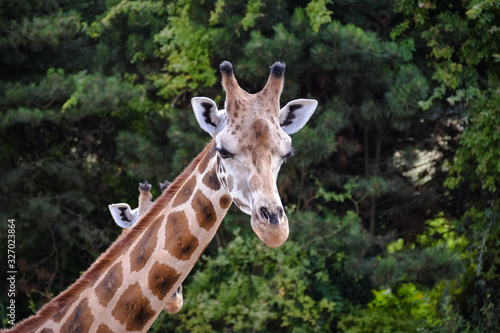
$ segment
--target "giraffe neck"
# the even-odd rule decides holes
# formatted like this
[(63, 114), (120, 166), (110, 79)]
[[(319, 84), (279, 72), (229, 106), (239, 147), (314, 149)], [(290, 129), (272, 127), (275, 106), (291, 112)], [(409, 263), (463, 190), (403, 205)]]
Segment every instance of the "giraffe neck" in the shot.
[[(148, 213), (137, 224), (138, 230), (144, 227), (140, 232), (133, 229), (125, 237), (127, 241), (122, 241), (123, 252), (115, 258), (106, 263), (106, 258), (98, 259), (105, 267), (96, 278), (57, 311), (52, 311), (50, 317), (39, 318), (36, 327), (19, 325), (19, 331), (14, 327), (13, 331), (25, 332), (27, 327), (34, 332), (46, 333), (64, 331), (93, 332), (146, 332), (153, 323), (166, 302), (186, 277), (214, 236), (232, 201), (227, 191), (221, 186), (216, 173), (216, 163), (215, 144), (213, 140), (205, 149), (203, 155), (192, 171), (181, 185), (175, 183), (171, 186), (175, 194), (167, 203), (162, 195)], [(135, 232), (135, 237), (129, 236)]]

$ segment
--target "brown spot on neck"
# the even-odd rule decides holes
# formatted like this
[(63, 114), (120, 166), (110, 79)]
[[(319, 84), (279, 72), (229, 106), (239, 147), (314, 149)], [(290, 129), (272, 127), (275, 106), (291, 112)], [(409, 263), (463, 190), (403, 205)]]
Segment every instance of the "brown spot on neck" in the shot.
[(167, 294), (172, 288), (179, 279), (182, 273), (179, 273), (173, 268), (167, 265), (157, 262), (155, 262), (150, 271), (148, 275), (148, 285), (152, 293), (161, 300), (163, 300)]
[(183, 204), (189, 200), (196, 186), (196, 178), (195, 176), (191, 176), (182, 186), (174, 197), (172, 207), (176, 207)]
[(170, 254), (180, 260), (189, 260), (194, 252), (199, 247), (199, 240), (189, 231), (189, 222), (184, 212), (180, 211), (181, 212), (173, 212), (168, 215), (167, 220), (165, 234), (166, 232), (165, 248)]
[(200, 227), (208, 231), (213, 227), (217, 220), (217, 215), (214, 206), (210, 200), (199, 190), (198, 190), (195, 195), (192, 201), (192, 207), (196, 214), (196, 218), (198, 223)]
[(164, 215), (159, 215), (150, 225), (146, 230), (144, 235), (142, 238), (131, 252), (130, 255), (130, 263), (131, 271), (138, 271), (142, 269), (146, 264), (150, 258), (157, 244), (158, 235), (158, 231), (164, 219)]
[(222, 209), (228, 209), (232, 202), (232, 200), (230, 196), (226, 194), (227, 195), (224, 195), (220, 198), (219, 203)]
[(54, 315), (52, 319), (57, 323), (63, 318), (64, 318), (66, 314), (70, 308), (73, 303), (74, 302), (71, 302), (57, 313)]
[(98, 297), (98, 300), (101, 305), (106, 306), (115, 294), (116, 292), (123, 282), (123, 273), (122, 264), (119, 262), (112, 267), (103, 279), (96, 288), (95, 291)]
[(61, 327), (61, 332), (84, 333), (89, 331), (92, 324), (94, 320), (94, 316), (92, 314), (88, 304), (88, 299), (84, 297), (80, 302), (75, 308), (66, 321)]
[(97, 329), (96, 333), (113, 333), (113, 331), (105, 324), (100, 324)]
[(140, 287), (139, 283), (135, 283), (126, 289), (121, 296), (112, 312), (112, 316), (116, 318), (121, 324), (125, 326), (128, 331), (142, 331), (145, 326), (156, 314), (152, 308), (148, 299), (144, 296)]
[(211, 159), (215, 156), (216, 152), (215, 150), (215, 146), (212, 147), (212, 148), (208, 150), (206, 154), (200, 162), (198, 168), (199, 172), (202, 174), (204, 173)]
[(214, 164), (214, 168), (206, 173), (202, 180), (203, 184), (215, 191), (218, 191), (221, 187), (220, 181), (219, 180), (217, 176), (215, 165)]

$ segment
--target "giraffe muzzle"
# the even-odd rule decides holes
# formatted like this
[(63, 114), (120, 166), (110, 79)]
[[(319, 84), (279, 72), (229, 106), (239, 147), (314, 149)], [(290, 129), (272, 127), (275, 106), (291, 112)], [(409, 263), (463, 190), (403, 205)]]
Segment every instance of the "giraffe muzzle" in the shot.
[(252, 228), (258, 237), (267, 245), (274, 248), (282, 245), (288, 237), (289, 231), (288, 220), (281, 206), (279, 206), (272, 208), (268, 206), (261, 206), (252, 212), (251, 224)]

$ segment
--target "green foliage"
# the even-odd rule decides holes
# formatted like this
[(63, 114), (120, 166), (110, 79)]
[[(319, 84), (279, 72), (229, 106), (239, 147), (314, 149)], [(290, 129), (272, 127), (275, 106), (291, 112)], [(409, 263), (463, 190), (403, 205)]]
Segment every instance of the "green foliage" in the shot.
[(491, 97), (486, 101), (486, 105), (477, 105), (480, 111), (471, 116), (469, 123), (470, 124), (464, 132), (460, 142), (461, 146), (457, 153), (456, 163), (452, 167), (449, 177), (446, 182), (446, 185), (451, 188), (456, 188), (464, 183), (473, 190), (484, 190), (491, 193), (495, 193), (500, 185), (500, 170), (496, 161), (500, 158), (499, 154), (500, 148), (500, 117), (497, 110), (495, 109), (500, 101), (498, 94), (500, 86), (495, 91), (491, 91)]
[(74, 38), (79, 33), (81, 28), (80, 23), (80, 14), (76, 11), (64, 12), (61, 10), (41, 17), (32, 17), (34, 18), (23, 17), (22, 20), (11, 20), (2, 28), (11, 32), (0, 37), (0, 45), (8, 45), (15, 49), (26, 47), (35, 52), (40, 51), (46, 46), (54, 47), (58, 45)]
[[(202, 26), (192, 26), (189, 21), (190, 1), (181, 1), (181, 2), (169, 4), (168, 11), (170, 15), (169, 19), (169, 23), (160, 33), (155, 36), (155, 41), (161, 46), (157, 52), (159, 56), (164, 59), (166, 64), (161, 73), (151, 76), (155, 85), (159, 90), (158, 94), (167, 99), (171, 99), (179, 96), (187, 91), (196, 91), (200, 85), (212, 86), (216, 83), (215, 70), (211, 65), (211, 50), (213, 47), (210, 36), (206, 28)], [(175, 105), (175, 98), (171, 105)]]
[(250, 28), (254, 26), (256, 21), (259, 16), (260, 14), (261, 16), (260, 10), (262, 6), (262, 1), (258, 0), (250, 0), (247, 5), (247, 10), (245, 15), (241, 22), (243, 30), (246, 31)]
[[(429, 108), (435, 99), (447, 98), (448, 103), (454, 104), (463, 101), (469, 102), (482, 99), (489, 94), (487, 87), (481, 87), (488, 79), (488, 75), (496, 76), (498, 65), (493, 59), (494, 55), (498, 52), (498, 37), (495, 33), (495, 22), (498, 18), (498, 8), (487, 1), (473, 1), (466, 3), (458, 3), (451, 5), (447, 8), (439, 8), (435, 3), (430, 2), (418, 7), (414, 1), (396, 1), (395, 10), (404, 14), (404, 20), (398, 31), (405, 31), (411, 26), (410, 22), (413, 21), (416, 27), (411, 33), (414, 39), (419, 39), (429, 47), (430, 64), (434, 70), (433, 79), (439, 83), (429, 100), (421, 103), (422, 108)], [(491, 67), (491, 70), (476, 70), (481, 66)], [(434, 12), (439, 9), (438, 14), (434, 16)], [(415, 12), (412, 8), (418, 8)]]
[(310, 21), (311, 21), (312, 30), (316, 33), (319, 31), (321, 25), (326, 23), (330, 23), (332, 19), (331, 16), (334, 12), (327, 10), (326, 5), (328, 3), (332, 3), (332, 1), (326, 0), (313, 0), (307, 4), (306, 8), (306, 12)]
[[(326, 329), (332, 319), (325, 321), (326, 317), (335, 310), (335, 302), (324, 297), (315, 297), (306, 292), (311, 289), (307, 282), (314, 277), (308, 251), (303, 251), (295, 242), (288, 242), (286, 246), (278, 251), (267, 248), (255, 237), (245, 239), (236, 233), (234, 240), (225, 248), (220, 251), (215, 259), (203, 258), (209, 261), (202, 271), (195, 276), (185, 294), (186, 298), (185, 310), (179, 319), (183, 322), (175, 329), (180, 332), (187, 330), (197, 332), (222, 331), (228, 329), (236, 332), (241, 331), (270, 329), (274, 328), (277, 331), (290, 328), (294, 331), (317, 331)], [(316, 277), (325, 280), (328, 275), (322, 277), (321, 271), (316, 271)]]
[(500, 259), (499, 261), (500, 250), (498, 243), (499, 231), (497, 227), (499, 215), (498, 211), (486, 208), (483, 212), (473, 208), (466, 213), (463, 218), (462, 225), (466, 234), (471, 242), (464, 252), (467, 258), (468, 269), (467, 273), (463, 278), (461, 288), (453, 298), (459, 314), (466, 320), (468, 325), (478, 329), (478, 331), (494, 331), (500, 329), (499, 302), (500, 296), (498, 292), (500, 284)]
[(406, 28), (398, 30), (406, 37), (410, 36), (420, 45), (427, 47), (426, 54), (436, 85), (431, 98), (420, 104), (424, 109), (437, 104), (454, 115), (455, 126), (463, 126), (456, 155), (445, 183), (457, 200), (458, 216), (457, 231), (463, 234), (468, 246), (458, 248), (467, 266), (467, 271), (461, 280), (461, 287), (451, 295), (451, 306), (460, 318), (463, 327), (485, 332), (498, 330), (500, 320), (497, 315), (498, 293), (492, 292), (498, 285), (498, 261), (492, 258), (498, 254), (497, 221), (498, 204), (496, 200), (499, 176), (497, 163), (499, 138), (498, 105), (498, 63), (496, 59), (499, 52), (499, 41), (496, 33), (498, 22), (498, 4), (492, 1), (453, 2), (447, 6), (437, 2), (430, 2), (413, 12), (414, 1), (398, 1), (395, 5), (396, 10), (402, 13)]
[[(405, 244), (404, 240), (400, 239), (387, 245), (387, 254), (371, 262), (373, 278), (378, 285), (387, 286), (396, 285), (403, 281), (412, 281), (429, 288), (439, 283), (440, 279), (453, 280), (459, 278), (460, 274), (464, 272), (463, 255), (459, 254), (463, 252), (467, 244), (465, 237), (457, 235), (457, 227), (452, 227), (451, 223), (441, 217), (427, 221), (428, 227), (426, 231), (418, 235), (416, 241)], [(439, 275), (434, 274), (439, 271)]]
[(437, 304), (437, 299), (435, 295), (418, 290), (414, 284), (409, 283), (401, 285), (394, 294), (391, 289), (378, 290), (373, 290), (374, 298), (365, 309), (356, 308), (350, 313), (341, 317), (338, 326), (342, 332), (358, 333), (365, 332), (419, 332), (424, 331), (428, 332), (440, 326), (441, 322), (438, 318), (436, 310)]

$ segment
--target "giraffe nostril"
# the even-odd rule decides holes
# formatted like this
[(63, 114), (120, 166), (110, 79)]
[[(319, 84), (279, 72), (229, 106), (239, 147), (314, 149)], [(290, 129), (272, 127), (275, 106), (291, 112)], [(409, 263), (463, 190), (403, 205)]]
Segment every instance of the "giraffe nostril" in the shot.
[(260, 213), (261, 217), (268, 221), (270, 220), (270, 216), (269, 212), (266, 207), (261, 207), (260, 209)]
[(283, 208), (281, 207), (278, 208), (278, 213), (279, 219), (282, 219), (284, 214)]
[(271, 220), (269, 220), (271, 224), (277, 224), (279, 223), (279, 219), (277, 214), (271, 214), (270, 219)]

